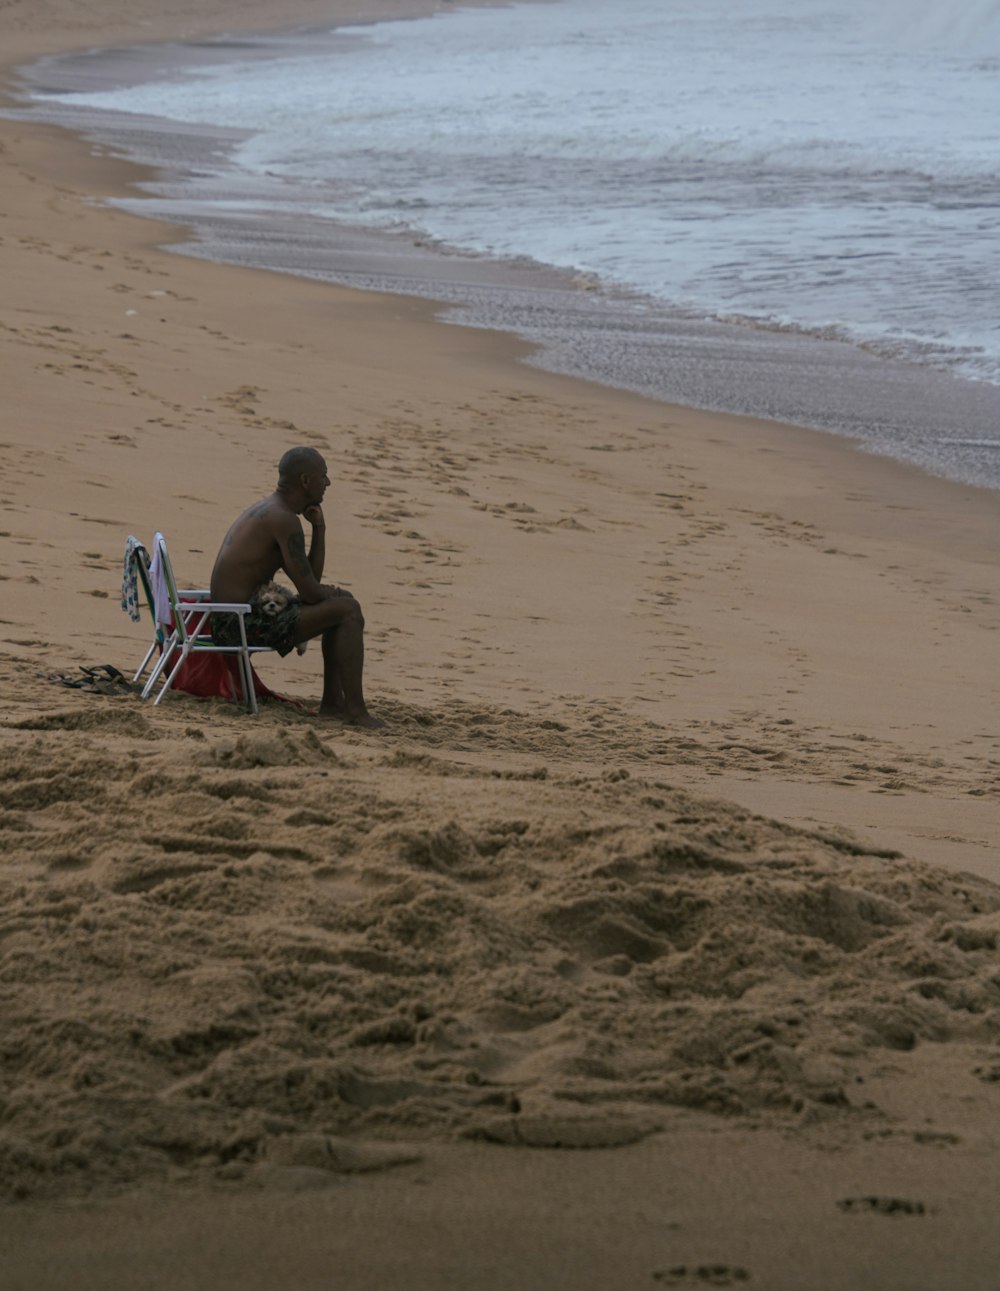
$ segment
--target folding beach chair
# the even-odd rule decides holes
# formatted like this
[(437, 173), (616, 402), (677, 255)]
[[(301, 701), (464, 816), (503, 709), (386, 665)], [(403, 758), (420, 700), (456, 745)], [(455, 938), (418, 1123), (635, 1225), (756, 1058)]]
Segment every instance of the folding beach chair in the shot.
[[(124, 561), (121, 607), (134, 622), (141, 622), (139, 595), (140, 591), (147, 607), (152, 628), (152, 640), (132, 679), (133, 684), (138, 683), (157, 652), (162, 652), (165, 642), (164, 626), (158, 621), (150, 571), (150, 558), (146, 547), (130, 534), (126, 541)], [(210, 594), (207, 589), (178, 589), (178, 596), (183, 601), (209, 599)]]
[[(238, 683), (249, 712), (257, 715), (256, 689), (250, 659), (251, 654), (269, 651), (271, 647), (247, 645), (245, 619), (251, 608), (248, 603), (224, 603), (211, 601), (210, 592), (204, 589), (178, 589), (163, 534), (157, 532), (154, 539), (154, 555), (146, 570), (147, 579), (144, 584), (161, 639), (161, 654), (142, 690), (142, 698), (147, 698), (155, 692), (154, 704), (158, 704), (171, 688), (185, 662), (193, 655), (208, 654), (235, 657), (234, 679)], [(229, 646), (217, 645), (211, 635), (211, 617), (215, 613), (235, 616), (239, 626), (240, 644)], [(141, 668), (148, 664), (157, 644), (155, 640)]]

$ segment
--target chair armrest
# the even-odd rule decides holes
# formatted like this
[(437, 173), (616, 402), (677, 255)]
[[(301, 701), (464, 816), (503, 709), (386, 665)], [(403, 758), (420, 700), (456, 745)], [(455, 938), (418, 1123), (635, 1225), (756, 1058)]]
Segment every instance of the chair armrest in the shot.
[(213, 612), (243, 614), (249, 613), (251, 609), (250, 603), (224, 603), (201, 600), (195, 601), (186, 601), (178, 599), (178, 609), (194, 612)]

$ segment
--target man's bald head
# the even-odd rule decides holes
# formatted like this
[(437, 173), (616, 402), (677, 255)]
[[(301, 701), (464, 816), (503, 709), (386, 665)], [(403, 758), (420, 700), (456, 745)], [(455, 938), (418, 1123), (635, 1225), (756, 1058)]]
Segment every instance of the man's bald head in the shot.
[(310, 475), (318, 472), (325, 475), (326, 469), (324, 460), (316, 449), (306, 446), (299, 446), (287, 450), (282, 456), (278, 465), (278, 486), (290, 487), (298, 483), (303, 475)]

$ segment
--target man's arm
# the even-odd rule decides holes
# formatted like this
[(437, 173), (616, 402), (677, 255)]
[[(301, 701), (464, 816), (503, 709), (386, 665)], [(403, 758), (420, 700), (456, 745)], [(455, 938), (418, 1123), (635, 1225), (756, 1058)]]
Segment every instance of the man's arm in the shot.
[(304, 603), (315, 604), (326, 598), (326, 591), (321, 585), (306, 550), (304, 535), (301, 524), (296, 516), (282, 517), (275, 533), (281, 555), (281, 563)]
[(325, 562), (325, 518), (320, 505), (314, 505), (306, 508), (303, 512), (304, 517), (312, 527), (312, 533), (308, 556), (308, 560), (314, 576), (317, 581), (321, 581)]

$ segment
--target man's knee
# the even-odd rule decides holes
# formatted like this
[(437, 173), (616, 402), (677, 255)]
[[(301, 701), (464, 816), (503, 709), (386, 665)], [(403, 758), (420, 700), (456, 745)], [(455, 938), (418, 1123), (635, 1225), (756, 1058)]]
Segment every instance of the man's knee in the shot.
[(359, 601), (353, 596), (349, 598), (351, 610), (350, 619), (363, 628), (365, 624), (361, 605)]
[(327, 604), (333, 607), (327, 629), (331, 631), (348, 623), (363, 628), (365, 623), (360, 603), (352, 596), (344, 595), (336, 598), (332, 598)]

